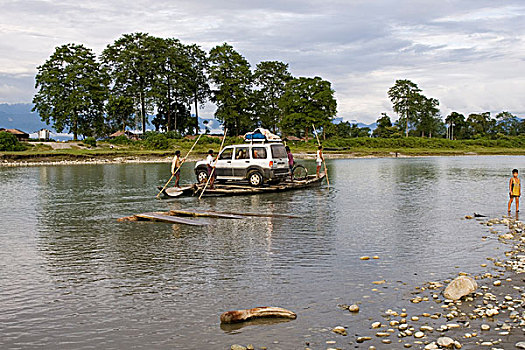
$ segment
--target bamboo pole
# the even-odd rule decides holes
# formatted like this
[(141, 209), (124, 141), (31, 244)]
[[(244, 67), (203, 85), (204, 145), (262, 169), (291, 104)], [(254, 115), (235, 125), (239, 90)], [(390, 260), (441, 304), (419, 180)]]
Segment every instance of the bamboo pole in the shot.
[(215, 163), (205, 185), (205, 186), (201, 192), (200, 197), (199, 195), (199, 200), (201, 199), (204, 193), (207, 188), (210, 181), (214, 173), (216, 166), (217, 161), (220, 154), (222, 150), (225, 140), (227, 132), (227, 129), (225, 129), (223, 139), (221, 143), (220, 148), (215, 159)]
[(160, 194), (164, 191), (171, 181), (177, 172), (178, 171), (179, 171), (183, 164), (186, 160), (189, 155), (192, 151), (200, 139), (202, 135), (203, 134), (199, 134), (199, 136), (184, 158), (180, 165), (177, 169), (172, 175), (168, 181), (164, 186), (160, 192), (158, 193), (156, 197), (159, 198), (160, 198)]
[[(327, 169), (326, 162), (324, 159), (324, 155), (323, 158), (323, 162), (327, 184), (328, 188), (330, 188), (330, 183), (329, 181)], [(315, 135), (319, 146), (321, 146), (321, 144), (314, 124), (312, 124), (313, 128), (313, 131)]]

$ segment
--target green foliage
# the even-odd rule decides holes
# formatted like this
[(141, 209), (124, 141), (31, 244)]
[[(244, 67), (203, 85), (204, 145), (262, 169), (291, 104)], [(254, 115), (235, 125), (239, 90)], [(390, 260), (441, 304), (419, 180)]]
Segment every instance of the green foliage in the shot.
[(2, 131), (0, 131), (0, 151), (23, 151), (27, 148), (21, 143), (20, 143), (16, 137), (10, 133)]
[(210, 68), (210, 77), (216, 88), (213, 95), (213, 101), (218, 106), (215, 115), (224, 125), (229, 131), (229, 135), (240, 135), (252, 130), (255, 125), (251, 117), (250, 105), (252, 82), (252, 75), (248, 61), (228, 44), (224, 43), (223, 45), (217, 46), (212, 49), (209, 56)]
[(182, 139), (182, 135), (179, 132), (175, 131), (169, 131), (165, 133), (165, 136), (169, 139)]
[(304, 133), (314, 125), (318, 128), (320, 127), (324, 128), (330, 126), (332, 118), (336, 115), (337, 102), (334, 97), (334, 93), (329, 82), (318, 77), (312, 78), (301, 77), (290, 80), (286, 85), (285, 92), (280, 100), (280, 106), (283, 110), (284, 116), (281, 123), (281, 130), (285, 133), (297, 135)]
[(89, 137), (84, 140), (83, 139), (83, 143), (91, 147), (96, 147), (97, 143), (96, 139), (93, 137)]
[(116, 145), (128, 145), (133, 143), (133, 141), (129, 139), (128, 138), (126, 135), (121, 135), (108, 140), (109, 143)]
[(292, 79), (292, 75), (288, 72), (288, 64), (277, 61), (264, 61), (257, 64), (254, 74), (254, 80), (256, 88), (253, 93), (253, 111), (258, 125), (276, 132), (278, 126), (281, 122), (284, 113), (282, 109), (278, 104), (285, 91), (286, 83)]
[(422, 95), (420, 95), (421, 90), (416, 84), (409, 80), (396, 80), (395, 85), (388, 90), (388, 95), (393, 105), (393, 109), (400, 117), (400, 125), (404, 125), (405, 131), (405, 135), (408, 136), (408, 131), (411, 123), (417, 122), (417, 117), (418, 103)]
[(33, 100), (34, 105), (33, 110), (38, 112), (42, 120), (48, 124), (52, 123), (54, 128), (59, 132), (67, 129), (73, 133), (75, 141), (78, 134), (92, 136), (103, 132), (104, 126), (104, 102), (107, 97), (108, 89), (108, 78), (96, 60), (93, 52), (82, 45), (67, 44), (56, 48), (54, 53), (45, 63), (37, 68), (36, 83), (37, 92)]
[(145, 139), (145, 144), (148, 149), (159, 150), (165, 150), (169, 148), (169, 143), (168, 139), (165, 134), (159, 133), (157, 133), (149, 132)]
[(134, 114), (135, 112), (134, 108), (133, 99), (129, 97), (116, 95), (110, 95), (106, 107), (106, 112), (108, 125), (111, 132), (116, 132), (114, 131), (120, 130), (124, 131), (128, 126), (132, 126), (134, 122)]

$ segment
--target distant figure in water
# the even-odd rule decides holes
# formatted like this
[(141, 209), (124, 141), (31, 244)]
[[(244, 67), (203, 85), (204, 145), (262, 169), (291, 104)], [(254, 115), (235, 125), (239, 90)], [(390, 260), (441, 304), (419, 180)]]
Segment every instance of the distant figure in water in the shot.
[(323, 147), (319, 145), (316, 157), (316, 163), (317, 165), (316, 172), (318, 179), (320, 176), (320, 171), (322, 164), (323, 160), (324, 162), (324, 157), (322, 151)]
[(294, 158), (289, 147), (290, 146), (286, 146), (285, 148), (287, 153), (289, 169), (290, 171), (291, 181), (293, 181), (293, 168), (295, 161), (294, 163)]
[(180, 187), (179, 183), (180, 179), (180, 167), (181, 167), (184, 160), (180, 158), (181, 152), (177, 150), (174, 157), (172, 161), (171, 172), (175, 177), (175, 187), (181, 188)]
[(512, 176), (509, 182), (509, 194), (510, 198), (508, 204), (508, 212), (510, 213), (511, 209), (511, 205), (514, 199), (515, 199), (516, 203), (516, 212), (519, 212), (519, 198), (521, 194), (521, 189), (520, 180), (518, 176), (518, 170), (513, 168), (512, 172)]

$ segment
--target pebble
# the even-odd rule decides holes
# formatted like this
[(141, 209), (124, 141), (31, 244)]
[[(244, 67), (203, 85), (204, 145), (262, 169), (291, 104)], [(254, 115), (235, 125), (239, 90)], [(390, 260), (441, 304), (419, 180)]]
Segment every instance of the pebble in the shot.
[(344, 327), (340, 326), (334, 328), (333, 327), (332, 332), (339, 334), (343, 336), (347, 336), (347, 332)]
[(241, 345), (235, 344), (233, 346), (232, 344), (230, 349), (233, 350), (247, 350), (247, 348)]
[(490, 330), (490, 325), (486, 324), (482, 324), (481, 326), (481, 330), (486, 331)]
[(353, 313), (356, 313), (360, 311), (358, 310), (360, 310), (358, 305), (354, 304), (349, 306), (349, 311)]
[(360, 260), (368, 260), (371, 258), (368, 256), (364, 256), (360, 257)]
[(437, 339), (437, 345), (444, 348), (450, 348), (454, 346), (454, 341), (452, 338), (448, 337), (441, 337)]
[(357, 337), (356, 342), (358, 343), (362, 343), (366, 341), (371, 340), (372, 338), (368, 336), (360, 336), (362, 337)]
[(423, 338), (425, 335), (423, 332), (419, 331), (415, 333), (414, 336), (416, 338)]
[(519, 349), (525, 349), (525, 342), (519, 342), (515, 344), (515, 347)]
[(381, 323), (379, 322), (375, 322), (371, 324), (371, 328), (376, 329), (376, 328), (380, 328), (381, 327)]
[(499, 280), (497, 280), (493, 282), (493, 285), (496, 286), (501, 286), (501, 281)]

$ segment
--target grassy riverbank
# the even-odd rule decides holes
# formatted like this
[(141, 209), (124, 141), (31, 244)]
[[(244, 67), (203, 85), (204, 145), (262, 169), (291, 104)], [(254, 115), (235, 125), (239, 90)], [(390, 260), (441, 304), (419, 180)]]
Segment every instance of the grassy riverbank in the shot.
[[(471, 155), (525, 155), (525, 137), (519, 137), (491, 140), (487, 139), (467, 140), (454, 140), (415, 138), (411, 137), (394, 139), (364, 138), (339, 139), (335, 138), (322, 141), (327, 158), (379, 157), (412, 156), (431, 156), (444, 155), (448, 156)], [(138, 161), (150, 161), (159, 160), (171, 156), (176, 149), (180, 150), (184, 156), (193, 145), (194, 140), (186, 139), (169, 139), (161, 145), (145, 141), (128, 141), (124, 143), (116, 144), (105, 142), (98, 142), (96, 147), (92, 147), (81, 142), (55, 143), (26, 143), (27, 149), (23, 151), (0, 152), (0, 159), (1, 163), (22, 162), (43, 162), (96, 160), (103, 161), (118, 161), (124, 158), (131, 158)], [(308, 141), (293, 141), (287, 143), (297, 158), (306, 158), (314, 154), (317, 148), (317, 142), (312, 139)], [(202, 158), (210, 148), (217, 151), (220, 145), (220, 138), (208, 137), (202, 137), (192, 153), (191, 159)], [(242, 139), (230, 136), (226, 141), (226, 145), (242, 143)]]

